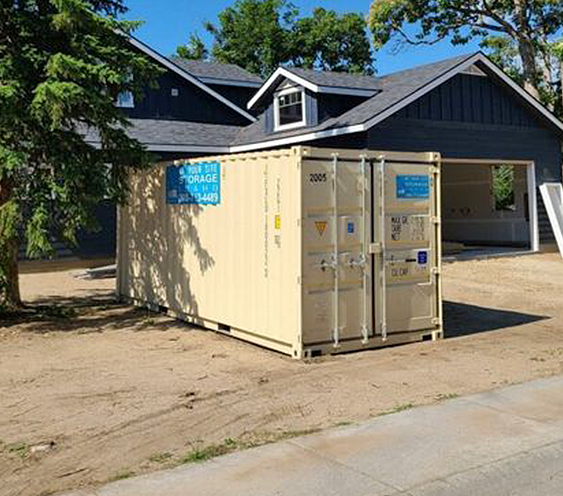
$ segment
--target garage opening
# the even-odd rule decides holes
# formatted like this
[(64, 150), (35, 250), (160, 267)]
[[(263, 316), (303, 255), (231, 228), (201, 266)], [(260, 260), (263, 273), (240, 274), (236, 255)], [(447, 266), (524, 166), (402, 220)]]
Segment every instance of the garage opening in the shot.
[(445, 257), (462, 258), (516, 254), (538, 250), (537, 221), (534, 164), (516, 161), (499, 161), (457, 160), (445, 159), (442, 163), (442, 223), (443, 252)]

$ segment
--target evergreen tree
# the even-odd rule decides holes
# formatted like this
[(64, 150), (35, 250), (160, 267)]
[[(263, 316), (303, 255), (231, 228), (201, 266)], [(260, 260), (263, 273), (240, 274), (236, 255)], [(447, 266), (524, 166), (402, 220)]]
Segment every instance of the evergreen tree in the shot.
[[(139, 24), (116, 19), (127, 10), (121, 0), (0, 0), (0, 307), (11, 308), (21, 305), (18, 283), (18, 251), (21, 242), (25, 240), (30, 257), (51, 252), (51, 233), (57, 233), (70, 242), (74, 241), (78, 228), (95, 228), (92, 207), (105, 198), (121, 202), (126, 201), (128, 167), (143, 167), (149, 163), (149, 157), (140, 144), (126, 135), (127, 120), (115, 104), (118, 95), (129, 90), (140, 99), (142, 88), (156, 80), (158, 69), (128, 43), (127, 34)], [(85, 130), (99, 135), (101, 146), (95, 147), (85, 141)]]

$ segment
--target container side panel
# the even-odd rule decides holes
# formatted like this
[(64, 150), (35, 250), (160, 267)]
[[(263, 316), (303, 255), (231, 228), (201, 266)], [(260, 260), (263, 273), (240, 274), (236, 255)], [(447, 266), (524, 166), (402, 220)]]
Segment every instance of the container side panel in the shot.
[(184, 163), (220, 162), (220, 202), (214, 205), (192, 204), (166, 204), (166, 168), (172, 164), (160, 164), (148, 172), (138, 173), (131, 177), (131, 203), (121, 210), (120, 262), (122, 273), (122, 293), (126, 296), (166, 307), (181, 314), (220, 324), (223, 330), (232, 328), (257, 338), (253, 340), (262, 344), (271, 340), (283, 345), (295, 343), (299, 264), (296, 245), (298, 241), (298, 208), (295, 189), (296, 155), (292, 150), (208, 158)]

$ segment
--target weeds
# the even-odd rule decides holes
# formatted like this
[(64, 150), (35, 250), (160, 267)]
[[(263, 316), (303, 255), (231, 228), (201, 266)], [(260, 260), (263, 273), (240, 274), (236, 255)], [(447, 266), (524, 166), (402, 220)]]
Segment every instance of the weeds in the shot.
[(226, 454), (236, 450), (239, 445), (235, 442), (223, 442), (219, 444), (212, 444), (202, 448), (195, 448), (184, 456), (179, 459), (180, 464), (203, 462), (212, 458)]
[(9, 453), (16, 455), (23, 459), (24, 458), (25, 458), (29, 455), (30, 451), (30, 447), (28, 444), (21, 442), (17, 443), (15, 443), (7, 445), (6, 448)]
[(294, 430), (270, 433), (254, 434), (245, 438), (234, 439), (232, 438), (227, 438), (218, 444), (211, 444), (207, 446), (195, 448), (177, 460), (177, 464), (197, 463), (201, 462), (236, 451), (256, 447), (318, 432), (321, 430), (317, 428), (302, 430)]
[(69, 306), (50, 305), (46, 306), (41, 306), (36, 309), (40, 317), (45, 318), (69, 319), (73, 318), (77, 316), (77, 312), (75, 308)]
[(349, 426), (353, 424), (353, 422), (349, 421), (341, 421), (337, 423), (336, 422), (335, 427), (342, 427)]
[(119, 472), (113, 476), (108, 479), (109, 482), (113, 482), (121, 480), (127, 479), (135, 475), (133, 471), (129, 470), (125, 470), (120, 472)]
[(435, 398), (436, 401), (444, 401), (454, 399), (458, 397), (459, 395), (456, 393), (441, 393), (435, 396)]
[(393, 414), (412, 409), (415, 405), (412, 403), (408, 403), (404, 404), (398, 405), (391, 409), (386, 411), (384, 411), (376, 415), (377, 416), (384, 416)]
[(163, 452), (165, 453), (157, 453), (150, 456), (149, 461), (153, 463), (165, 463), (169, 461), (173, 458), (172, 454), (168, 452)]

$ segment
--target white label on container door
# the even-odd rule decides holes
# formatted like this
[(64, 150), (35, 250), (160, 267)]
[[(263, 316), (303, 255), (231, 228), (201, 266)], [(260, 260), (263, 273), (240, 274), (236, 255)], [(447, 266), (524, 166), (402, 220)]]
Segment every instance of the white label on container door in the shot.
[(417, 215), (402, 215), (398, 216), (390, 216), (390, 237), (392, 242), (412, 242), (425, 241), (427, 238), (426, 217)]

